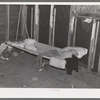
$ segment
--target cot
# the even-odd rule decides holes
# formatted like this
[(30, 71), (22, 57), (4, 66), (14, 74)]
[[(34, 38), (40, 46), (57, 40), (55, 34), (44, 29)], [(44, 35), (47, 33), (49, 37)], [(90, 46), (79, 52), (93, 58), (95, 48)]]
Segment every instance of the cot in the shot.
[[(72, 55), (76, 55), (77, 57), (77, 58), (81, 59), (83, 56), (87, 54), (87, 50), (86, 48), (78, 47), (66, 47), (62, 49), (63, 48), (60, 48), (52, 46), (42, 43), (36, 41), (31, 45), (31, 43), (29, 43), (27, 44), (30, 45), (31, 48), (32, 46), (36, 47), (32, 49), (34, 50), (30, 49), (29, 50), (29, 46), (26, 48), (25, 43), (25, 41), (15, 42), (13, 42), (7, 41), (6, 44), (13, 47), (24, 51), (37, 56), (38, 60), (37, 58), (37, 62), (39, 59), (39, 65), (40, 69), (42, 66), (42, 62), (43, 58), (48, 59), (50, 63), (49, 64), (57, 68), (65, 69), (66, 67), (65, 68), (66, 64), (66, 60), (64, 59), (68, 58), (72, 58)], [(32, 42), (33, 39), (26, 39)]]

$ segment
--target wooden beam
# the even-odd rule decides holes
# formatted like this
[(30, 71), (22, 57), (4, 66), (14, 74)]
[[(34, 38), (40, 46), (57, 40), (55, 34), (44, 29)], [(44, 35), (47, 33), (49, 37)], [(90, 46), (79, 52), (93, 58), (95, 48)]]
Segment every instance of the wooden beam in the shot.
[[(98, 67), (98, 75), (100, 75), (100, 54), (99, 52), (99, 56)], [(99, 24), (98, 28), (99, 28), (100, 24), (100, 21)], [(98, 36), (97, 37), (99, 40)], [(98, 30), (99, 30), (100, 29), (98, 29)], [(98, 33), (99, 33), (99, 32), (98, 31)]]
[(33, 36), (33, 6), (31, 9), (31, 39)]
[(94, 64), (96, 51), (97, 41), (99, 32), (100, 22), (98, 20), (97, 24), (96, 33), (94, 39), (94, 43), (93, 50), (94, 48), (93, 53), (93, 55), (92, 60), (93, 58), (92, 62), (91, 67), (92, 70), (94, 68)]
[(39, 41), (39, 6), (37, 5), (35, 5), (35, 9), (34, 20), (34, 39), (37, 41)]
[(51, 43), (52, 41), (52, 46), (54, 46), (55, 33), (55, 27), (56, 15), (56, 7), (54, 10), (54, 17), (53, 21), (54, 19), (53, 23), (54, 21), (53, 26), (53, 35), (52, 40)]
[(72, 45), (75, 46), (76, 34), (77, 23), (77, 19), (76, 17), (74, 21), (74, 25), (73, 36), (73, 41)]
[(72, 46), (73, 44), (73, 39), (74, 29), (75, 17), (73, 16), (70, 22), (69, 29), (68, 38), (68, 42), (67, 46)]
[(7, 24), (6, 31), (6, 41), (9, 41), (9, 31), (10, 25), (9, 27), (10, 15), (10, 6), (8, 5), (6, 6), (7, 18), (7, 22), (6, 26)]
[(68, 37), (67, 46), (71, 46), (71, 41), (73, 32), (73, 28), (71, 27), (74, 27), (74, 18), (75, 18), (72, 14), (72, 7), (74, 6), (70, 5), (70, 13), (69, 24)]
[[(23, 15), (21, 16), (21, 35), (24, 40), (26, 38), (26, 34), (25, 33), (26, 32), (25, 25), (24, 25), (24, 18), (25, 18), (25, 21), (27, 25), (27, 6), (26, 5), (23, 5), (24, 18), (23, 18)], [(21, 14), (22, 14), (22, 13)]]
[(93, 22), (92, 31), (91, 36), (90, 47), (88, 52), (89, 52), (88, 65), (88, 71), (91, 71), (92, 63), (93, 59), (94, 47), (95, 36), (96, 30), (96, 19), (94, 19)]
[(49, 45), (52, 45), (52, 38), (53, 34), (52, 36), (53, 32), (53, 21), (54, 9), (54, 5), (51, 5), (50, 14), (50, 18), (49, 31)]
[(100, 52), (99, 54), (99, 58), (98, 69), (98, 75), (100, 75)]
[[(25, 15), (25, 12), (23, 8), (22, 10), (22, 14), (23, 22), (25, 29), (27, 37), (28, 39), (29, 37), (27, 26)], [(24, 6), (23, 5), (23, 7), (24, 7)]]

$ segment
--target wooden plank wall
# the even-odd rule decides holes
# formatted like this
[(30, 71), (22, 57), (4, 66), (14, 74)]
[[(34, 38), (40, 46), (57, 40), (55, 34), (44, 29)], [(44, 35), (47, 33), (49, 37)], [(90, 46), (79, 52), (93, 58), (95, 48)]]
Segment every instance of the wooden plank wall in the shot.
[[(94, 13), (99, 16), (100, 16), (100, 5), (71, 5), (71, 7), (70, 12), (71, 10), (70, 15), (71, 13), (70, 17), (71, 16), (70, 18), (72, 19), (73, 18), (72, 16), (75, 15), (84, 14), (88, 15), (90, 13)], [(71, 29), (70, 30), (69, 28), (69, 32), (68, 39), (68, 47), (70, 45), (74, 45), (72, 44), (73, 42), (72, 34), (73, 36)], [(69, 26), (70, 29), (70, 27), (72, 23), (72, 21), (71, 19), (70, 21), (70, 25), (69, 23), (70, 26)]]
[[(98, 67), (97, 69), (98, 65), (99, 62), (98, 62), (100, 58), (99, 59), (99, 54), (100, 50), (99, 52), (100, 49), (98, 43), (100, 42), (96, 43), (98, 42), (95, 42), (100, 40), (100, 38), (95, 38), (99, 36), (95, 34), (97, 34), (99, 33), (94, 31), (98, 28), (97, 27), (96, 25), (93, 30), (93, 26), (92, 29), (93, 31), (94, 29), (93, 34), (96, 36), (93, 36), (93, 41), (92, 40), (89, 42), (88, 41), (90, 37), (91, 39), (92, 37), (92, 32), (87, 33), (87, 35), (85, 38), (82, 36), (82, 32), (83, 32), (81, 28), (79, 29), (81, 29), (79, 33), (79, 30), (76, 32), (81, 34), (79, 35), (78, 33), (78, 37), (79, 37), (78, 41), (80, 41), (76, 43), (76, 46), (78, 44), (82, 44), (82, 43), (83, 41), (84, 45), (85, 46), (89, 43), (89, 44), (87, 48), (89, 47), (91, 48), (87, 50), (89, 50), (88, 54), (89, 52), (89, 56), (88, 59), (84, 58), (87, 60), (88, 60), (88, 68), (90, 72), (91, 70), (97, 72), (98, 72)], [(100, 18), (100, 5), (73, 5), (72, 8), (73, 15), (84, 15), (89, 16), (89, 15), (95, 18), (97, 17)], [(85, 32), (86, 34), (85, 30), (83, 34), (85, 37)], [(84, 40), (82, 41), (83, 40), (81, 38), (84, 38), (85, 40), (84, 42)], [(88, 37), (87, 41), (86, 39)], [(99, 28), (98, 30), (100, 30)], [(77, 38), (75, 39), (77, 40)], [(86, 28), (85, 29), (86, 31)], [(79, 40), (80, 39), (81, 39), (81, 40)]]
[[(15, 41), (16, 33), (17, 29), (18, 19), (19, 10), (20, 6), (18, 5), (10, 5), (10, 11), (9, 16), (10, 14), (9, 22), (10, 20), (9, 27), (9, 37), (10, 35), (9, 39), (10, 37), (10, 41)], [(20, 33), (20, 28), (19, 30), (18, 34), (19, 32)], [(19, 34), (19, 35), (20, 35), (20, 34)]]
[[(15, 40), (16, 33), (17, 29), (18, 18), (19, 8), (21, 6), (17, 5), (10, 5), (9, 8), (9, 12), (8, 11), (8, 6), (6, 5), (0, 5), (0, 45), (3, 41), (4, 43), (7, 39), (8, 37), (11, 41), (14, 40)], [(9, 31), (9, 37), (7, 36), (8, 32)], [(8, 28), (8, 23), (9, 22), (9, 30)], [(8, 20), (8, 16), (9, 16), (9, 21), (6, 21)], [(9, 15), (7, 14), (9, 13), (10, 14)], [(19, 32), (20, 34), (20, 31)]]
[(78, 14), (81, 13), (79, 14), (84, 13), (95, 13), (100, 14), (100, 5), (72, 5), (72, 12), (76, 14), (77, 12)]
[(4, 42), (6, 38), (5, 39), (6, 27), (6, 6), (4, 5), (0, 5), (0, 43)]

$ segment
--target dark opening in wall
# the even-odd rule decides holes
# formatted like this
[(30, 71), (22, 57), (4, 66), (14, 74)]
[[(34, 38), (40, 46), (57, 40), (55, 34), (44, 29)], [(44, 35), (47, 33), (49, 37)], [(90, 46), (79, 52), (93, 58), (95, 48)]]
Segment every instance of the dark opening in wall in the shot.
[(55, 37), (54, 46), (62, 48), (67, 46), (68, 35), (69, 25), (70, 10), (70, 5), (57, 5), (55, 6), (56, 10), (56, 15), (55, 30)]
[(39, 42), (43, 43), (48, 44), (49, 40), (49, 29), (50, 15), (50, 5), (40, 5), (39, 7), (40, 11), (39, 22)]
[[(93, 22), (92, 20), (90, 23), (82, 22), (86, 19), (82, 18), (77, 18), (77, 24), (76, 31), (76, 35), (75, 46), (87, 48), (89, 51), (90, 44), (91, 35)], [(84, 56), (81, 60), (81, 62), (85, 63), (87, 65), (88, 64), (88, 60), (89, 52), (88, 53), (88, 54)]]

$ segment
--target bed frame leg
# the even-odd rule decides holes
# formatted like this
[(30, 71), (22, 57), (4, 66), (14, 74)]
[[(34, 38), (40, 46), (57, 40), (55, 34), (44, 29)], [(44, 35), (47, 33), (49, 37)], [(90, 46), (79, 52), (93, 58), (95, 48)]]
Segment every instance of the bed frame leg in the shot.
[(40, 69), (41, 68), (42, 68), (43, 56), (43, 54), (39, 54), (37, 57), (37, 63)]

